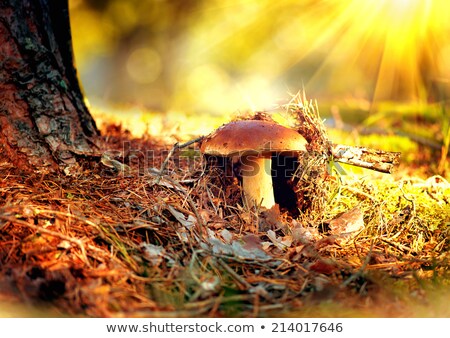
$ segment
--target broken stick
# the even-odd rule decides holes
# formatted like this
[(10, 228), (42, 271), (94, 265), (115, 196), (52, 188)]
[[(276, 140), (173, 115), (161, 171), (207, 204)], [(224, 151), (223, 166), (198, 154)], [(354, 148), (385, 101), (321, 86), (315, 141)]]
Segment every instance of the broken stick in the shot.
[(394, 168), (398, 164), (401, 153), (399, 152), (391, 152), (363, 147), (342, 145), (340, 144), (331, 144), (331, 153), (333, 160), (343, 163), (346, 163), (364, 168), (386, 173), (392, 173)]

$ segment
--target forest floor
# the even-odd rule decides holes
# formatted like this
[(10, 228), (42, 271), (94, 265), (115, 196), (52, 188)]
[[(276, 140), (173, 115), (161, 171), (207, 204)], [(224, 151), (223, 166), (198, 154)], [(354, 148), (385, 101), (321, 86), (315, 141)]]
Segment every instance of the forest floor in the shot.
[[(10, 163), (0, 161), (0, 290), (1, 316), (176, 317), (252, 317), (256, 316), (293, 317), (449, 317), (450, 281), (450, 187), (448, 171), (437, 175), (438, 152), (404, 137), (390, 135), (350, 138), (356, 134), (330, 130), (330, 137), (339, 142), (378, 142), (378, 146), (394, 150), (401, 148), (403, 160), (394, 174), (383, 174), (344, 166), (346, 173), (331, 171), (325, 174), (320, 189), (321, 202), (310, 210), (306, 209), (295, 215), (284, 207), (260, 213), (243, 205), (238, 180), (225, 178), (215, 170), (206, 170), (197, 142), (169, 153), (174, 143), (143, 133), (137, 137), (117, 123), (106, 122), (101, 127), (103, 138), (110, 149), (100, 158), (85, 159), (76, 175), (23, 175)], [(313, 205), (313, 191), (306, 199)], [(196, 135), (188, 135), (182, 142)]]

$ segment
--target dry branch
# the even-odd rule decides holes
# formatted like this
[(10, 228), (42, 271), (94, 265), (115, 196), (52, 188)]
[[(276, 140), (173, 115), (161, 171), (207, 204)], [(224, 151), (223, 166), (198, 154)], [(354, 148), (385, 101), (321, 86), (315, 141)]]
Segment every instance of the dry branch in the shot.
[(341, 144), (331, 144), (331, 153), (334, 160), (342, 163), (346, 163), (364, 168), (386, 173), (391, 173), (395, 167), (399, 162), (401, 152), (390, 152), (364, 147), (340, 145)]

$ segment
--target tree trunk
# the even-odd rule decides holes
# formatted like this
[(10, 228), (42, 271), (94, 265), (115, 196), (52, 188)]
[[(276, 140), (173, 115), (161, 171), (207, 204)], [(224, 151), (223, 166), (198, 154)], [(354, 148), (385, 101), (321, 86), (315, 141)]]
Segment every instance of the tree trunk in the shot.
[(96, 145), (99, 132), (84, 102), (74, 65), (68, 7), (68, 0), (0, 0), (0, 151), (3, 156), (17, 167), (25, 171), (34, 171), (51, 172), (76, 166), (78, 156), (98, 152)]

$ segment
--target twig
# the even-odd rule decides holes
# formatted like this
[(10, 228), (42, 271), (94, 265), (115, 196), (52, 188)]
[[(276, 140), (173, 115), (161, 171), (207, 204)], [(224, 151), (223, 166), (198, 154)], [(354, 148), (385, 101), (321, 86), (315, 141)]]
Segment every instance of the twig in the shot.
[(382, 241), (394, 247), (398, 250), (404, 253), (416, 253), (416, 251), (411, 248), (404, 245), (403, 244), (394, 242), (388, 239), (381, 238), (381, 242)]
[(194, 139), (181, 144), (182, 145), (178, 145), (178, 148), (181, 149), (186, 147), (194, 143), (196, 143), (202, 141), (205, 136), (200, 136)]
[(232, 268), (221, 259), (220, 258), (216, 261), (218, 261), (219, 265), (223, 267), (235, 280), (248, 289), (252, 288), (252, 285), (249, 283), (235, 272)]
[(161, 165), (158, 176), (157, 177), (155, 181), (156, 185), (157, 184), (159, 183), (164, 172), (171, 157), (172, 157), (176, 150), (184, 148), (194, 143), (199, 142), (203, 140), (204, 136), (201, 136), (194, 139), (181, 144), (177, 143), (175, 143), (169, 152), (167, 156)]
[(158, 174), (155, 181), (155, 184), (159, 184), (169, 160), (173, 155), (176, 150), (177, 150), (179, 146), (178, 142), (176, 143), (175, 143), (173, 147), (172, 147), (164, 161), (162, 163)]

